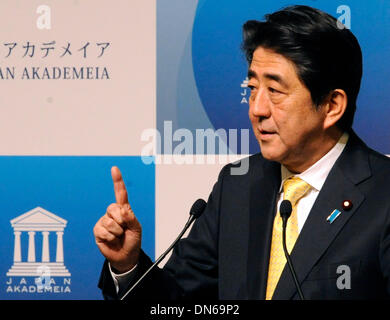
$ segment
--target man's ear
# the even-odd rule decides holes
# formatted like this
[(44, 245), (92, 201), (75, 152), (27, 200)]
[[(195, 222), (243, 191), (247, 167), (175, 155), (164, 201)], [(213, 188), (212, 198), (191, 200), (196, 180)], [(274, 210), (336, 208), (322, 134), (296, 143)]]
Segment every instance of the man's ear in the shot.
[(333, 89), (329, 94), (327, 98), (323, 107), (326, 107), (325, 112), (324, 129), (327, 129), (335, 125), (341, 118), (345, 112), (347, 107), (348, 99), (347, 95), (345, 91), (341, 89)]

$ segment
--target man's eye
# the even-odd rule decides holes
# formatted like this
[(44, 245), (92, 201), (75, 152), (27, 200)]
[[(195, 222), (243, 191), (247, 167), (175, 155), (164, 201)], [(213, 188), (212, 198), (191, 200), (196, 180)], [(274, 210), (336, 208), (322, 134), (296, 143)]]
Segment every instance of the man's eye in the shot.
[(269, 87), (269, 91), (272, 93), (277, 93), (280, 92), (275, 89), (271, 87)]
[(254, 90), (256, 88), (252, 85), (248, 85), (248, 87), (250, 90)]

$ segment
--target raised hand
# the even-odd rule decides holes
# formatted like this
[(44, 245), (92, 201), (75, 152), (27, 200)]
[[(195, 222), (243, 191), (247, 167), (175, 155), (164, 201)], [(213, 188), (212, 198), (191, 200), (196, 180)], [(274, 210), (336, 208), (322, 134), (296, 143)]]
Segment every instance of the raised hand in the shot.
[(137, 264), (141, 245), (142, 233), (142, 229), (140, 224), (133, 212), (129, 203), (127, 191), (120, 171), (117, 167), (112, 167), (111, 172), (114, 188), (116, 202), (109, 205), (105, 214), (97, 222), (93, 230), (96, 243), (100, 251), (108, 260), (113, 268), (122, 273), (131, 269)]

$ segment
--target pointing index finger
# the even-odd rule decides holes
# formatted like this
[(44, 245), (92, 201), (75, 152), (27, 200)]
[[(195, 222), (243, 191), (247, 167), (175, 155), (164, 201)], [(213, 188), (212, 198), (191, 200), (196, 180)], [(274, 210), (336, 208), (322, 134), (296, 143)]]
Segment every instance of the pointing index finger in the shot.
[(122, 177), (121, 173), (118, 167), (115, 166), (111, 168), (112, 181), (113, 180), (115, 196), (117, 204), (121, 205), (128, 204), (128, 196), (125, 184)]

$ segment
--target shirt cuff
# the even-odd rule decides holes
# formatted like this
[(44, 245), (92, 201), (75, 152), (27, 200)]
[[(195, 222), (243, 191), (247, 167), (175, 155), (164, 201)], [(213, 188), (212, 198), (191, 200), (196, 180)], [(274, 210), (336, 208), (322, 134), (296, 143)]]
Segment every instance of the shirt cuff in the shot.
[(111, 265), (112, 264), (108, 263), (109, 269), (110, 272), (114, 282), (116, 290), (116, 293), (119, 293), (120, 290), (126, 287), (131, 280), (134, 276), (135, 273), (134, 272), (137, 267), (137, 265), (136, 264), (133, 268), (126, 272), (122, 273), (119, 274), (112, 271)]

